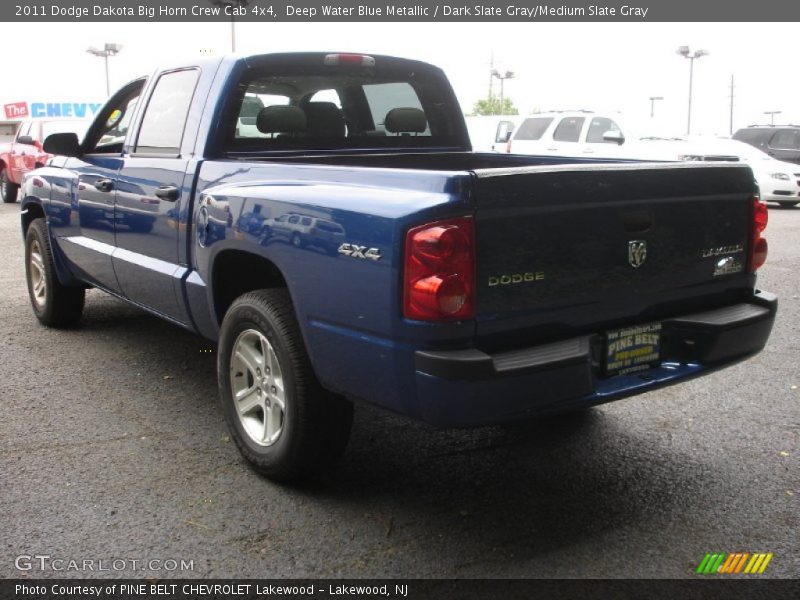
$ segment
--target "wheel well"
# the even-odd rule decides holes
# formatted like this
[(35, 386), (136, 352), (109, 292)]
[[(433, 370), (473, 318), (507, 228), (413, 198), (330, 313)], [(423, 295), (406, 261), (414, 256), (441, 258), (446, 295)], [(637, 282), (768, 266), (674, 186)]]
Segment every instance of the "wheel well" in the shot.
[(29, 227), (32, 221), (38, 218), (45, 218), (45, 214), (43, 208), (38, 204), (34, 202), (30, 202), (25, 207), (26, 211), (22, 216), (22, 226), (23, 236), (26, 235), (28, 227)]
[(220, 324), (226, 312), (235, 299), (248, 292), (260, 289), (286, 287), (286, 281), (279, 269), (269, 260), (251, 253), (237, 250), (227, 250), (220, 253), (214, 262), (212, 273), (212, 287), (216, 319)]

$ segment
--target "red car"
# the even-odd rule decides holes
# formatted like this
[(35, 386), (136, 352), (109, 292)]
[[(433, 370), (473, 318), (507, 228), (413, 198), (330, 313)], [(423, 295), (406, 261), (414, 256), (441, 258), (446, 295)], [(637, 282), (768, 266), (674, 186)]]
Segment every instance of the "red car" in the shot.
[(31, 120), (21, 122), (13, 142), (6, 144), (0, 145), (0, 195), (4, 203), (12, 203), (16, 201), (18, 189), (24, 175), (31, 171), (44, 165), (51, 156), (42, 150), (43, 141), (49, 134), (67, 132), (75, 132), (81, 137), (88, 125), (88, 121), (76, 120)]

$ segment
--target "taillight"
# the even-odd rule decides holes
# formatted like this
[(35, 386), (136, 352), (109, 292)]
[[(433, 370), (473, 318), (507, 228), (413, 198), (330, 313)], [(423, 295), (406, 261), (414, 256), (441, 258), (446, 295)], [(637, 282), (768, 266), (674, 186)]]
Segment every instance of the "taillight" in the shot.
[(465, 320), (473, 318), (475, 310), (474, 290), (475, 272), (475, 256), (474, 223), (470, 216), (431, 223), (409, 230), (406, 237), (404, 272), (403, 278), (404, 288), (403, 315), (409, 319), (431, 321)]
[(753, 236), (750, 253), (750, 272), (754, 272), (764, 264), (767, 258), (768, 248), (767, 240), (762, 235), (767, 226), (768, 220), (768, 209), (766, 203), (761, 201), (757, 195), (753, 200)]

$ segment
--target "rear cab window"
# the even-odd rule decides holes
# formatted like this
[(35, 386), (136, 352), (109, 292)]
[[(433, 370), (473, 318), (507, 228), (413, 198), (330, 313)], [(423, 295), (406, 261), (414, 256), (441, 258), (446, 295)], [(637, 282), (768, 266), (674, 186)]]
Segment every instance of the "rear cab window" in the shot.
[(462, 149), (467, 148), (467, 139), (460, 112), (447, 80), (439, 70), (420, 63), (385, 57), (369, 57), (364, 66), (330, 64), (326, 55), (309, 54), (297, 59), (274, 56), (259, 57), (261, 63), (245, 71), (227, 108), (221, 143), (222, 149), (230, 154), (312, 149), (363, 149), (444, 147)]

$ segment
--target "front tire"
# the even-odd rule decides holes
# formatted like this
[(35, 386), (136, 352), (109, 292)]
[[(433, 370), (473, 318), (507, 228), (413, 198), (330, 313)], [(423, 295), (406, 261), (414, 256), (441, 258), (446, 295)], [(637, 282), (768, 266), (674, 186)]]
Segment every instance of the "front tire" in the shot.
[(68, 327), (77, 323), (81, 318), (85, 299), (85, 289), (81, 287), (69, 287), (61, 284), (57, 276), (45, 223), (41, 217), (31, 223), (26, 233), (26, 246), (25, 257), (27, 286), (34, 314), (43, 325), (54, 327)]
[(247, 293), (237, 299), (225, 315), (221, 329), (217, 367), (220, 397), (225, 417), (233, 438), (242, 454), (257, 471), (274, 480), (281, 481), (303, 477), (330, 467), (342, 454), (348, 441), (352, 422), (352, 407), (351, 403), (324, 390), (316, 379), (307, 355), (288, 292), (284, 289), (270, 289)]
[(778, 201), (779, 205), (784, 208), (791, 208), (797, 205), (799, 201)]
[(7, 169), (3, 166), (0, 170), (0, 195), (4, 203), (12, 203), (16, 202), (19, 186), (9, 181), (8, 176)]

